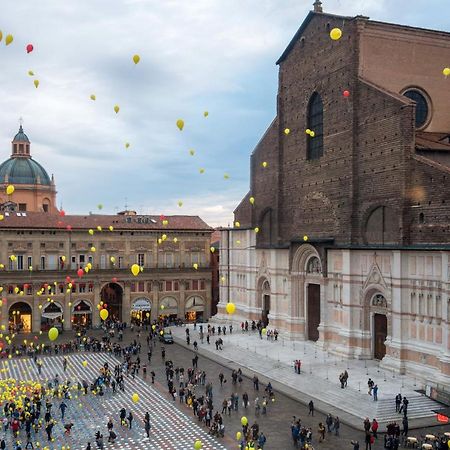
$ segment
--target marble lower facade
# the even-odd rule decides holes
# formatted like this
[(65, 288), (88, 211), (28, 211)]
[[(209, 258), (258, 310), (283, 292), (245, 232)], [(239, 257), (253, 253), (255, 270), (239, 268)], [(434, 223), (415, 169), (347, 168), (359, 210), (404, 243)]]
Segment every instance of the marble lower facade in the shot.
[[(219, 321), (233, 321), (238, 328), (242, 321), (262, 320), (269, 329), (276, 328), (286, 338), (294, 340), (310, 340), (331, 353), (349, 358), (378, 359), (383, 368), (416, 377), (426, 384), (446, 390), (450, 389), (450, 336), (449, 331), (450, 309), (450, 251), (418, 249), (351, 249), (327, 248), (321, 243), (308, 242), (296, 243), (285, 249), (256, 249), (254, 231), (233, 229), (222, 232), (220, 263), (221, 284), (220, 301), (215, 319)], [(231, 317), (224, 311), (227, 301), (235, 303), (236, 311)]]

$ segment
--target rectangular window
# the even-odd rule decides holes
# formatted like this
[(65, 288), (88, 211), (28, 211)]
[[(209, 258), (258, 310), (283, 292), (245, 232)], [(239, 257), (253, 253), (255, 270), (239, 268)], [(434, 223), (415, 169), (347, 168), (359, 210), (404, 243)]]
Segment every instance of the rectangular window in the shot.
[(51, 270), (56, 270), (57, 268), (57, 256), (55, 255), (48, 255), (48, 269)]
[(124, 257), (120, 256), (118, 258), (118, 267), (119, 269), (123, 268), (123, 258)]
[(41, 256), (40, 261), (40, 269), (42, 270), (46, 270), (46, 260), (45, 256)]
[(147, 256), (147, 267), (153, 267), (153, 260), (152, 253), (148, 253)]
[(166, 281), (166, 286), (165, 290), (168, 291), (172, 291), (172, 282), (170, 281)]
[(62, 284), (59, 285), (60, 294), (64, 294), (64, 285)]
[(201, 280), (200, 284), (200, 288), (201, 290), (205, 290), (205, 281), (203, 280)]
[(93, 266), (93, 256), (91, 255), (89, 256), (88, 257), (88, 263), (91, 263)]
[(131, 292), (136, 292), (136, 283), (132, 282), (130, 284), (130, 288)]
[(79, 293), (85, 293), (86, 291), (86, 286), (83, 282), (82, 284), (79, 284)]
[(77, 268), (76, 260), (76, 256), (71, 256), (71, 269), (74, 270)]
[(88, 292), (89, 290), (89, 292), (93, 292), (93, 284), (89, 284)]
[(26, 212), (27, 210), (27, 204), (25, 203), (19, 203), (19, 212)]
[(192, 290), (198, 290), (198, 280), (193, 280), (192, 283)]
[(48, 212), (49, 208), (48, 210), (48, 204), (43, 204), (42, 207), (43, 205), (43, 210), (44, 212)]
[(144, 254), (143, 253), (139, 253), (137, 256), (137, 264), (141, 267), (143, 267), (145, 262)]
[(180, 282), (176, 281), (174, 283), (174, 291), (178, 291), (179, 289), (179, 283)]
[(104, 254), (103, 253), (100, 257), (100, 268), (102, 269), (106, 269), (106, 255)]
[(191, 265), (193, 265), (195, 263), (199, 264), (198, 263), (200, 262), (199, 257), (199, 253), (197, 252), (191, 252)]
[(32, 269), (32, 256), (28, 256), (27, 259), (27, 268), (29, 271), (31, 267)]
[(141, 280), (138, 284), (138, 292), (144, 292), (145, 290), (145, 283), (142, 281)]
[(165, 253), (165, 262), (166, 262), (165, 266), (168, 268), (173, 268), (173, 253)]
[(80, 266), (84, 266), (85, 262), (85, 256), (84, 254), (80, 254), (79, 257), (79, 264)]
[(23, 255), (18, 255), (17, 258), (17, 270), (23, 270), (24, 268), (23, 263), (23, 259), (24, 259)]
[(185, 290), (191, 290), (191, 282), (189, 281), (185, 281)]

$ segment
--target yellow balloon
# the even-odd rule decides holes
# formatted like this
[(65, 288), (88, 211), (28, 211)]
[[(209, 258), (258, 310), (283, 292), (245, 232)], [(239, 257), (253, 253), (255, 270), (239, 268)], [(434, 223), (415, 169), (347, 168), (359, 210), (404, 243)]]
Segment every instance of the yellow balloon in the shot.
[(238, 228), (240, 227), (240, 222), (238, 221), (235, 222), (235, 227)]
[(34, 76), (34, 72), (31, 70), (29, 70), (28, 73), (29, 76)]
[(315, 132), (313, 131), (311, 131), (309, 135), (310, 135), (311, 139), (312, 138), (315, 136)]
[(88, 232), (91, 236), (92, 235), (94, 234), (94, 230), (93, 229), (89, 229)]
[(50, 340), (50, 341), (54, 341), (58, 338), (59, 332), (57, 328), (55, 327), (51, 327), (48, 332), (48, 336)]
[(200, 168), (199, 171), (200, 174), (202, 174), (206, 171), (205, 170), (204, 168)]
[(202, 442), (200, 440), (196, 440), (194, 444), (194, 449), (197, 450), (201, 450), (202, 448)]
[(164, 242), (167, 238), (167, 235), (165, 234), (164, 233), (161, 237)]
[(13, 36), (10, 34), (8, 34), (5, 39), (5, 43), (7, 46), (13, 42)]
[(103, 308), (100, 312), (100, 315), (101, 319), (105, 321), (108, 318), (109, 314), (108, 310), (104, 309)]
[(97, 230), (100, 231), (102, 231), (102, 227), (101, 226), (97, 226)]
[(250, 197), (249, 200), (252, 205), (255, 203), (255, 198), (254, 197)]
[(241, 423), (244, 427), (245, 426), (248, 424), (248, 420), (244, 415), (241, 419)]
[(39, 80), (35, 79), (33, 82), (35, 86), (35, 88), (38, 88), (39, 86), (39, 82), (40, 84)]
[(160, 237), (158, 240), (158, 244), (161, 244), (162, 243), (162, 239)]
[(445, 67), (443, 70), (444, 77), (445, 75), (446, 77), (450, 75), (450, 69), (449, 67)]
[(308, 237), (309, 236), (305, 235), (304, 234), (303, 239), (305, 242), (308, 241)]
[(204, 111), (203, 115), (205, 116), (203, 117), (208, 117), (209, 113), (208, 111)]
[(290, 132), (290, 129), (289, 128), (285, 128), (284, 132), (287, 136)]
[(305, 132), (306, 134), (310, 135), (311, 131), (310, 129), (306, 129)]
[(90, 97), (91, 100), (95, 101), (96, 99), (96, 95), (95, 94), (91, 94)]
[(116, 260), (114, 256), (111, 256), (110, 259), (111, 262), (114, 263), (115, 263)]
[(237, 432), (236, 435), (236, 440), (240, 440), (242, 436), (242, 433), (241, 432)]
[(83, 367), (87, 367), (88, 363), (85, 359), (82, 363)]
[(199, 264), (195, 263), (194, 262), (193, 267), (196, 271), (198, 269), (198, 265)]
[(342, 37), (342, 33), (341, 29), (337, 28), (333, 28), (330, 32), (330, 36), (332, 40), (338, 40)]
[(165, 219), (162, 221), (163, 226), (167, 226), (169, 222), (167, 221), (169, 220)]
[[(166, 307), (162, 304), (160, 307), (161, 310), (164, 310), (165, 308)], [(161, 333), (163, 333), (162, 330)]]
[(133, 57), (133, 62), (136, 64), (138, 64), (140, 60), (140, 56), (136, 54)]
[(120, 108), (118, 105), (115, 105), (114, 108), (115, 113), (117, 114), (119, 112)]
[(130, 146), (130, 143), (128, 142), (125, 143), (125, 147), (127, 150)]
[(182, 131), (184, 127), (184, 121), (182, 119), (178, 119), (176, 122), (176, 124), (180, 131)]
[(135, 392), (132, 396), (132, 399), (133, 403), (138, 403), (139, 401), (139, 395), (136, 393)]
[(179, 240), (175, 237), (173, 240), (174, 243), (177, 243), (178, 241)]
[(178, 203), (178, 207), (182, 207), (183, 206), (183, 202), (182, 201), (178, 201), (177, 205)]
[(0, 42), (2, 39), (3, 35), (0, 29)]
[(14, 193), (15, 189), (14, 185), (8, 185), (6, 188), (6, 194), (8, 195), (12, 195)]
[(64, 256), (61, 256), (61, 259), (64, 263), (66, 260), (66, 256), (62, 255)]
[(266, 328), (262, 328), (261, 332), (263, 332), (261, 333), (265, 335), (267, 333), (267, 329)]
[(255, 233), (258, 233), (260, 231), (259, 227), (255, 227), (254, 230)]
[(269, 165), (268, 164), (265, 160), (262, 164), (262, 167), (265, 168)]
[(229, 174), (225, 173), (223, 177), (225, 178), (223, 179), (227, 179), (226, 180), (230, 178)]
[(190, 149), (189, 152), (191, 156), (194, 156), (195, 152), (195, 150), (194, 149)]
[(90, 252), (96, 252), (96, 250), (95, 246), (92, 246), (90, 250), (92, 251)]
[(211, 253), (214, 253), (215, 251), (215, 247), (211, 246), (210, 249)]
[(114, 229), (114, 228), (111, 224), (109, 227), (109, 231), (113, 231)]
[(236, 308), (235, 304), (230, 302), (231, 303), (227, 303), (226, 308), (225, 307), (227, 313), (231, 315), (232, 313), (233, 315), (236, 309)]
[(140, 266), (137, 264), (133, 264), (131, 267), (131, 271), (134, 276), (137, 276), (140, 272)]

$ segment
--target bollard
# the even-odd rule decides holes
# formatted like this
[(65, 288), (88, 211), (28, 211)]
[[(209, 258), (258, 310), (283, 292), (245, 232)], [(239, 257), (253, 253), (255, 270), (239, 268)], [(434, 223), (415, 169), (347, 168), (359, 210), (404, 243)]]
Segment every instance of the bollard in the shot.
[(328, 374), (328, 366), (326, 369), (326, 380), (328, 380), (329, 379)]
[(384, 381), (386, 382), (387, 381), (386, 377), (386, 373), (384, 370)]
[(358, 382), (358, 390), (360, 393), (361, 389), (360, 388), (361, 382)]

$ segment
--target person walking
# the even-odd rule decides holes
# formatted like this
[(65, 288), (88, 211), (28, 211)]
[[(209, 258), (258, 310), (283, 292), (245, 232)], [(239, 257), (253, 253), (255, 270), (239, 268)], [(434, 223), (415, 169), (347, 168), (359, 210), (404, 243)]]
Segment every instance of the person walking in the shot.
[(319, 442), (323, 442), (321, 441), (325, 440), (325, 435), (326, 431), (325, 427), (322, 422), (320, 422), (318, 427), (319, 441)]
[(63, 401), (62, 402), (59, 407), (59, 408), (61, 412), (61, 420), (64, 421), (65, 413), (65, 412), (67, 408), (67, 404)]
[(404, 416), (402, 422), (403, 428), (402, 435), (406, 437), (405, 438), (407, 437), (409, 429), (409, 425), (407, 416)]
[(314, 404), (312, 400), (311, 400), (308, 405), (309, 407), (309, 411), (308, 415), (310, 415), (314, 416)]
[(325, 422), (327, 426), (327, 432), (331, 432), (332, 431), (333, 419), (331, 414), (328, 414), (326, 418)]
[(151, 428), (150, 417), (148, 410), (145, 414), (144, 421), (144, 428), (148, 439), (150, 436), (150, 432)]
[(335, 433), (336, 436), (339, 436), (340, 422), (340, 420), (338, 416), (336, 416), (333, 423), (333, 426)]
[(396, 395), (395, 400), (396, 410), (397, 414), (399, 412), (402, 401), (402, 396), (400, 393)]
[(377, 433), (379, 426), (379, 425), (376, 419), (374, 418), (372, 422), (371, 428), (373, 435), (374, 439), (377, 439)]

